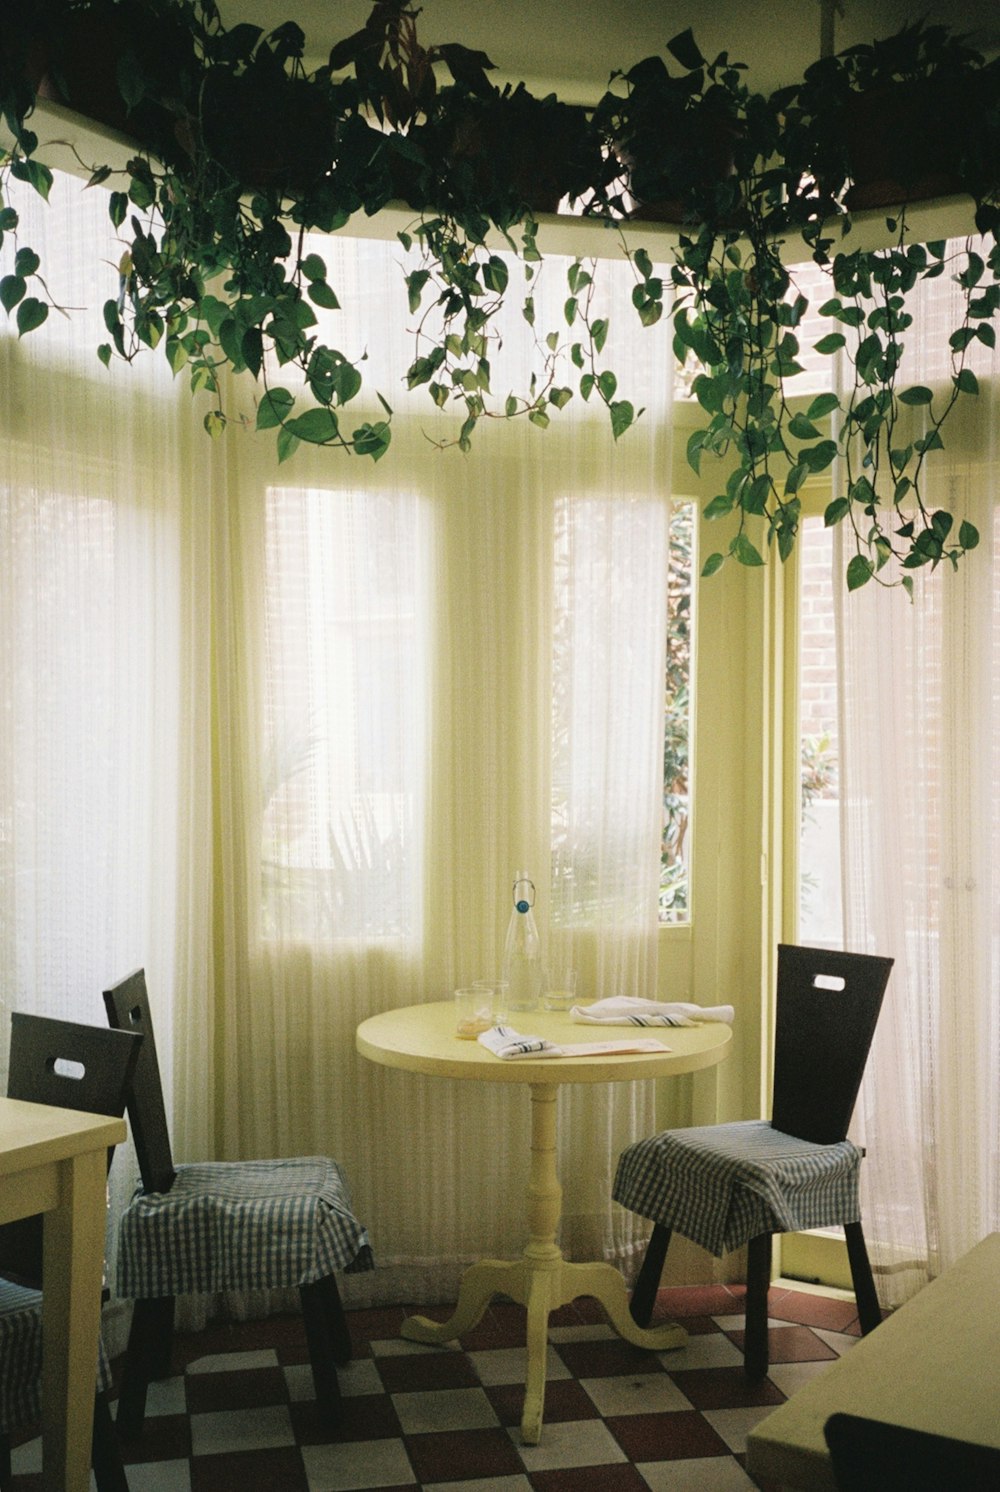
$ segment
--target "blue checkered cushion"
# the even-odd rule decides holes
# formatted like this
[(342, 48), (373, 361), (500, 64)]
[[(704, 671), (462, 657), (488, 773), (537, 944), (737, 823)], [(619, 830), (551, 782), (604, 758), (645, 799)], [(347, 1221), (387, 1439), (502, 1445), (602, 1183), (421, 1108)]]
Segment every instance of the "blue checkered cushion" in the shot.
[(117, 1292), (125, 1297), (142, 1298), (234, 1290), (278, 1288), (311, 1284), (339, 1269), (356, 1273), (375, 1267), (367, 1234), (353, 1213), (345, 1179), (337, 1163), (321, 1157), (180, 1165), (174, 1184), (167, 1193), (137, 1193), (120, 1222), (117, 1274)]
[[(41, 1413), (42, 1319), (43, 1293), (0, 1278), (0, 1430), (6, 1433), (39, 1420)], [(111, 1385), (111, 1376), (107, 1357), (101, 1341), (97, 1369), (97, 1385), (106, 1391)]]
[(861, 1151), (848, 1140), (829, 1145), (816, 1144), (781, 1133), (764, 1120), (667, 1131), (628, 1147), (620, 1156), (612, 1197), (628, 1209), (690, 1239), (717, 1256), (740, 1246), (757, 1234), (839, 1225), (860, 1218), (858, 1192)]

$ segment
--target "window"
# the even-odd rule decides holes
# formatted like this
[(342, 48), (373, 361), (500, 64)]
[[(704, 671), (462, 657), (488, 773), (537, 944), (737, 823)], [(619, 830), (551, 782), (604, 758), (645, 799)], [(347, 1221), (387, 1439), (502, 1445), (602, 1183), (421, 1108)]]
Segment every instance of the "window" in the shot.
[(799, 940), (811, 945), (838, 947), (842, 945), (841, 875), (838, 762), (837, 667), (834, 622), (833, 530), (826, 528), (821, 517), (804, 518), (799, 536), (800, 554), (799, 632), (800, 769)]
[(424, 760), (423, 701), (427, 643), (416, 594), (421, 581), (421, 510), (417, 499), (310, 489), (271, 489), (267, 498), (265, 624), (267, 696), (263, 774), (262, 902), (264, 936), (410, 938), (419, 930), (421, 871), (419, 791)]
[(669, 538), (667, 641), (664, 705), (663, 806), (659, 907), (661, 923), (674, 924), (690, 920), (689, 836), (691, 809), (690, 767), (693, 619), (693, 576), (695, 503), (686, 501), (673, 504)]

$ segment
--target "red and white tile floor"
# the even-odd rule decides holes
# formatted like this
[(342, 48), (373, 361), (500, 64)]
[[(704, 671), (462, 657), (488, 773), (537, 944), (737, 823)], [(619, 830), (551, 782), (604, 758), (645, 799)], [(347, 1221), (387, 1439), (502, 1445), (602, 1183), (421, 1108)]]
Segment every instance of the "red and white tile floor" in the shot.
[[(462, 1343), (434, 1349), (400, 1339), (403, 1308), (349, 1312), (356, 1357), (340, 1374), (345, 1401), (344, 1425), (333, 1436), (316, 1420), (304, 1335), (297, 1316), (215, 1327), (175, 1341), (175, 1377), (153, 1386), (143, 1438), (123, 1451), (131, 1492), (443, 1492), (733, 1492), (756, 1486), (743, 1468), (746, 1434), (759, 1419), (853, 1345), (859, 1334), (854, 1301), (777, 1287), (770, 1292), (770, 1371), (765, 1381), (748, 1386), (742, 1368), (743, 1290), (734, 1286), (661, 1290), (656, 1317), (683, 1319), (690, 1335), (685, 1348), (664, 1354), (641, 1351), (619, 1340), (595, 1304), (581, 1299), (552, 1316), (544, 1429), (537, 1447), (519, 1443), (524, 1364), (524, 1310), (498, 1301)], [(13, 1450), (14, 1492), (40, 1487), (40, 1442), (32, 1439)]]

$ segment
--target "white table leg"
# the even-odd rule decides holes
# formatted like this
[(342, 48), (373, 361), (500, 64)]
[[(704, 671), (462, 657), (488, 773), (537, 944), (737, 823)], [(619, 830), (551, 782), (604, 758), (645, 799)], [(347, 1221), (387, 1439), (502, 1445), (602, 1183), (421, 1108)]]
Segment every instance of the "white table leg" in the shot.
[(502, 1292), (527, 1307), (527, 1376), (521, 1430), (523, 1442), (534, 1445), (540, 1438), (544, 1406), (548, 1319), (552, 1311), (584, 1294), (597, 1298), (620, 1335), (637, 1346), (657, 1351), (683, 1347), (688, 1337), (683, 1327), (669, 1323), (647, 1330), (636, 1325), (628, 1311), (628, 1294), (621, 1273), (608, 1263), (574, 1263), (565, 1260), (556, 1241), (563, 1197), (556, 1166), (556, 1084), (532, 1084), (531, 1166), (527, 1194), (528, 1240), (520, 1261), (483, 1260), (473, 1266), (464, 1274), (454, 1314), (441, 1324), (421, 1316), (408, 1317), (401, 1328), (404, 1338), (433, 1345), (447, 1342), (470, 1330), (481, 1318), (493, 1296)]

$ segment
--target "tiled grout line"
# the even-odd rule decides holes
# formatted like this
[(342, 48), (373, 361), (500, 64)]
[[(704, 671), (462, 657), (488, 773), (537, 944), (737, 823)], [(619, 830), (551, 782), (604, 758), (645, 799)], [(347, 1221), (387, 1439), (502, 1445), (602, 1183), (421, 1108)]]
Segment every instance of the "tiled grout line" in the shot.
[[(677, 1353), (647, 1353), (621, 1342), (593, 1301), (577, 1301), (552, 1316), (545, 1424), (538, 1447), (521, 1446), (518, 1429), (523, 1395), (524, 1310), (497, 1301), (459, 1347), (425, 1348), (399, 1338), (404, 1307), (348, 1312), (356, 1358), (342, 1373), (345, 1423), (332, 1435), (316, 1418), (302, 1324), (296, 1316), (218, 1325), (175, 1341), (175, 1377), (150, 1389), (150, 1411), (143, 1437), (124, 1453), (131, 1492), (391, 1492), (404, 1488), (448, 1492), (681, 1492), (735, 1492), (755, 1486), (743, 1468), (745, 1435), (755, 1422), (851, 1344), (858, 1326), (852, 1302), (780, 1286), (770, 1296), (772, 1369), (763, 1384), (747, 1385), (742, 1368), (743, 1290), (725, 1286), (663, 1290), (657, 1304), (657, 1318), (675, 1316), (689, 1328), (689, 1345)], [(37, 1440), (15, 1450), (13, 1492), (35, 1492)]]

